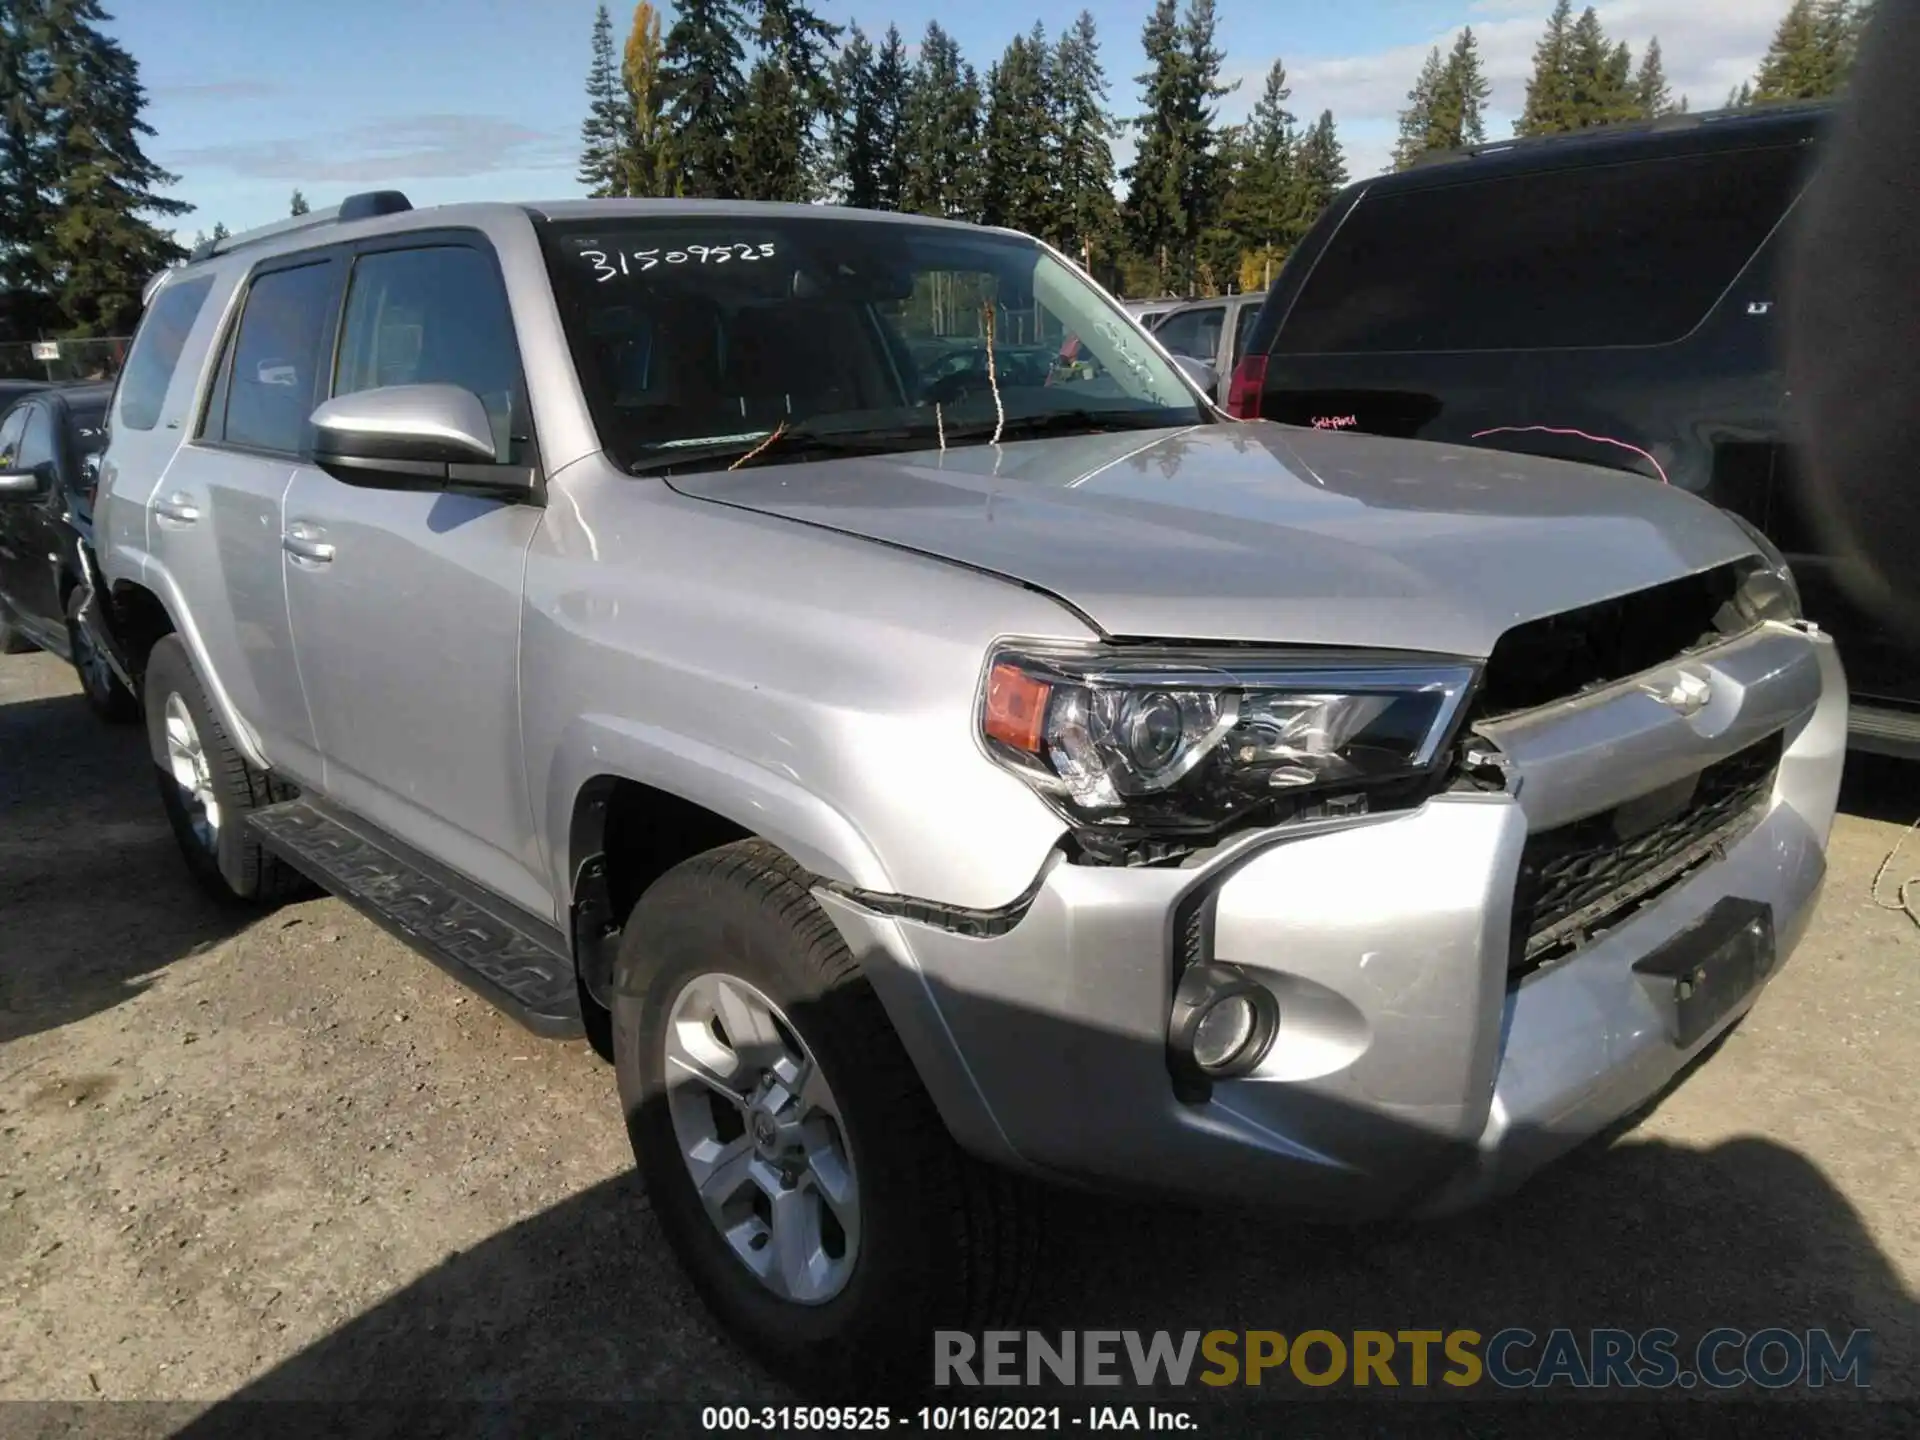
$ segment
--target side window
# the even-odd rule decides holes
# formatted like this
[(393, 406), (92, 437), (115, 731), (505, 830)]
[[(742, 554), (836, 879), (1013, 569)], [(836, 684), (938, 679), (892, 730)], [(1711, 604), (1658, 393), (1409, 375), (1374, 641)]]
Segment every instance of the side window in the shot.
[(128, 429), (152, 430), (157, 423), (164, 400), (190, 331), (211, 290), (214, 277), (207, 275), (165, 284), (140, 323), (118, 383), (120, 420)]
[(431, 383), (458, 385), (481, 398), (493, 427), (496, 459), (504, 463), (514, 459), (514, 440), (528, 430), (513, 411), (521, 390), (521, 372), (508, 301), (495, 268), (485, 253), (467, 246), (447, 245), (367, 253), (356, 260), (349, 290), (333, 392), (341, 395), (388, 386)]
[(1209, 307), (1175, 314), (1166, 319), (1156, 330), (1156, 336), (1171, 353), (1212, 362), (1218, 353), (1218, 344), (1225, 317), (1224, 307)]
[(1414, 352), (1638, 346), (1677, 342), (1701, 322), (1783, 216), (1801, 185), (1806, 155), (1799, 146), (1770, 148), (1531, 173), (1363, 197), (1334, 235), (1280, 329), (1275, 354)]
[(18, 451), (14, 464), (17, 469), (28, 469), (55, 461), (55, 435), (51, 415), (46, 405), (31, 406), (24, 432), (19, 442)]
[(29, 403), (21, 405), (10, 411), (0, 422), (0, 470), (11, 470), (19, 468), (17, 460), (30, 412), (37, 407)]
[(217, 428), (209, 421), (210, 436), (234, 445), (290, 454), (306, 450), (310, 415), (317, 402), (318, 377), (324, 370), (333, 328), (334, 266), (326, 260), (291, 268), (258, 273), (251, 282), (232, 349), (222, 424)]

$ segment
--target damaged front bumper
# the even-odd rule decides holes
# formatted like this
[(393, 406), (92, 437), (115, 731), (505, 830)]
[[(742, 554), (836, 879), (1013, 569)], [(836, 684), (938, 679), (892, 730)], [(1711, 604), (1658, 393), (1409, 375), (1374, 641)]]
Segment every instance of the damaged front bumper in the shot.
[[(1846, 680), (1830, 640), (1775, 624), (1620, 685), (1479, 730), (1510, 773), (1504, 794), (1446, 793), (1415, 810), (1248, 836), (1177, 868), (1108, 868), (1052, 861), (1015, 924), (991, 936), (889, 915), (825, 887), (817, 893), (872, 978), (950, 1128), (966, 1147), (991, 1160), (1076, 1182), (1275, 1205), (1331, 1219), (1457, 1209), (1499, 1192), (1652, 1099), (1746, 1010), (1802, 937), (1822, 882), (1846, 739)], [(1544, 839), (1763, 745), (1779, 747), (1764, 784), (1679, 872), (1616, 893), (1612, 912), (1588, 902), (1576, 944), (1530, 945), (1530, 867)], [(1169, 1054), (1169, 1005), (1184, 970), (1209, 961), (1229, 963), (1271, 993), (1279, 1021), (1270, 1047), (1253, 1072), (1182, 1095)], [(1713, 702), (1684, 715), (1657, 697), (1682, 671), (1709, 684)]]

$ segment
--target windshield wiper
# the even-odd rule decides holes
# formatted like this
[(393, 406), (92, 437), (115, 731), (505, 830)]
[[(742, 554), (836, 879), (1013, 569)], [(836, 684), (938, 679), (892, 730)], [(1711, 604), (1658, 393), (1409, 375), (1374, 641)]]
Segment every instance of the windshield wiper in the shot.
[(1177, 428), (1193, 422), (1171, 419), (1162, 413), (1082, 407), (1009, 417), (1001, 425), (993, 420), (964, 424), (946, 423), (946, 434), (950, 444), (956, 439), (969, 441), (992, 435), (997, 427), (1002, 438), (1035, 438), (1047, 435), (1078, 434)]
[(914, 447), (932, 437), (931, 429), (903, 427), (822, 432), (803, 424), (779, 430), (720, 437), (708, 441), (680, 442), (659, 448), (628, 465), (629, 473), (636, 475), (663, 474), (688, 466), (712, 467), (716, 462), (732, 459), (735, 465), (756, 464), (766, 460), (789, 461), (849, 455), (867, 455)]

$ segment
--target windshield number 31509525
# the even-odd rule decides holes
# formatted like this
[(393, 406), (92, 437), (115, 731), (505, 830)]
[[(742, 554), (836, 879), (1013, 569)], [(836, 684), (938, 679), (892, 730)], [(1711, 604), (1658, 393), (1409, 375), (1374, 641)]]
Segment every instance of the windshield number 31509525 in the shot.
[(735, 262), (754, 262), (774, 256), (775, 246), (771, 243), (756, 244), (736, 242), (719, 245), (691, 245), (671, 250), (651, 249), (611, 252), (590, 249), (579, 252), (581, 257), (593, 264), (597, 281), (603, 283), (622, 275), (640, 274), (662, 265), (715, 265)]

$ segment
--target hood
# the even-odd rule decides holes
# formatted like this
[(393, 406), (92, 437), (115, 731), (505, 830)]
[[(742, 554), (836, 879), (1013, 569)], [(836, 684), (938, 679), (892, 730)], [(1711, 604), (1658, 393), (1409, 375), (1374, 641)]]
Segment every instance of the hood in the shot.
[(1685, 492), (1621, 472), (1504, 452), (1255, 423), (1059, 438), (673, 477), (680, 493), (881, 541), (998, 574), (1051, 593), (1088, 617), (1107, 637), (1404, 648), (1480, 657), (1514, 624), (1647, 587), (1751, 554), (1753, 546), (1727, 516)]

